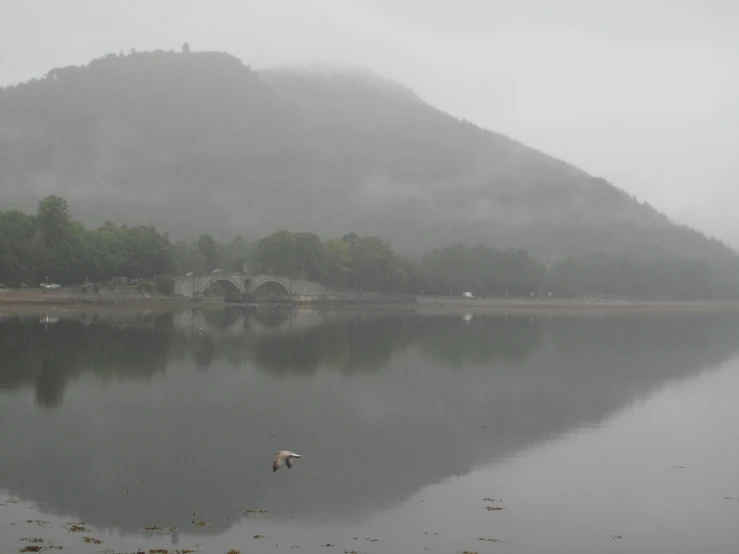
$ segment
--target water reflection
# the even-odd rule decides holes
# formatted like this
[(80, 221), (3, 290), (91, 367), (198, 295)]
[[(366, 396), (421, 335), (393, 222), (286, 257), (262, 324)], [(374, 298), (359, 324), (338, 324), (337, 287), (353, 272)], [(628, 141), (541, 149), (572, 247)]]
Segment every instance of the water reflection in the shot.
[[(43, 506), (46, 511), (78, 517), (96, 526), (135, 532), (150, 524), (188, 526), (192, 512), (206, 513), (211, 526), (199, 532), (212, 533), (234, 525), (233, 505), (274, 510), (297, 519), (358, 519), (403, 501), (425, 487), (471, 471), (479, 464), (504, 459), (555, 435), (598, 421), (672, 380), (693, 376), (738, 354), (739, 319), (727, 317), (509, 318), (486, 316), (421, 317), (348, 311), (291, 313), (285, 310), (251, 314), (238, 310), (165, 313), (55, 315), (61, 319), (51, 326), (34, 318), (5, 318), (0, 328), (0, 488)], [(298, 467), (275, 478), (270, 469), (271, 453), (281, 447), (305, 454)]]

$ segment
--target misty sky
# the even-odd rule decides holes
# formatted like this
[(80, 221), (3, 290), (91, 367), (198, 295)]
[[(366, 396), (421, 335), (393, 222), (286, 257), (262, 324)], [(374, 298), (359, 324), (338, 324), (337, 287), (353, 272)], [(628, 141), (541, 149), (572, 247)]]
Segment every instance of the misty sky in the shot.
[(317, 61), (364, 66), (412, 88), (428, 102), (448, 112), (504, 134), (574, 164), (634, 194), (675, 218), (739, 246), (739, 220), (734, 213), (739, 202), (739, 11), (738, 0), (505, 0), (270, 0), (172, 0), (108, 2), (97, 0), (1, 0), (0, 39), (0, 85), (38, 78), (54, 67), (84, 64), (107, 53), (131, 50), (177, 49), (187, 40), (193, 49), (229, 51), (254, 68)]

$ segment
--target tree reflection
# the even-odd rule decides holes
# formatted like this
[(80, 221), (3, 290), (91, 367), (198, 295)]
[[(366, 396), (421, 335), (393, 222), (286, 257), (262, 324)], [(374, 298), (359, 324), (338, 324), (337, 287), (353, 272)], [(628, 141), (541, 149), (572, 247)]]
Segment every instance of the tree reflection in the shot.
[(497, 362), (520, 363), (536, 348), (540, 345), (543, 337), (542, 321), (537, 318), (519, 317), (512, 318), (488, 317), (475, 317), (469, 322), (455, 317), (428, 321), (427, 330), (422, 337), (423, 352), (456, 368), (466, 364), (483, 365)]
[(215, 356), (215, 344), (212, 336), (208, 334), (204, 334), (201, 338), (200, 348), (196, 351), (195, 359), (196, 367), (201, 370), (207, 370), (211, 365)]
[(143, 317), (115, 320), (62, 319), (52, 324), (29, 318), (13, 318), (0, 321), (0, 379), (0, 383), (11, 386), (30, 385), (34, 387), (37, 404), (46, 408), (55, 408), (61, 404), (67, 382), (89, 372), (104, 381), (125, 378), (148, 377), (166, 367), (174, 332), (170, 313), (155, 317)]
[[(68, 381), (89, 373), (103, 381), (150, 377), (175, 361), (189, 360), (199, 370), (207, 370), (220, 360), (236, 368), (248, 363), (277, 376), (310, 375), (322, 368), (347, 374), (376, 371), (387, 366), (398, 352), (414, 349), (450, 368), (522, 363), (549, 339), (563, 353), (578, 352), (579, 356), (598, 358), (608, 352), (638, 359), (665, 358), (667, 350), (688, 360), (697, 356), (695, 344), (701, 344), (700, 356), (712, 355), (718, 363), (734, 353), (733, 326), (720, 317), (646, 318), (559, 318), (555, 322), (531, 317), (477, 316), (465, 319), (458, 316), (423, 317), (353, 313), (336, 320), (327, 319), (310, 328), (292, 324), (290, 310), (272, 310), (250, 315), (239, 309), (213, 310), (204, 318), (214, 331), (175, 323), (174, 313), (148, 315), (63, 318), (54, 324), (30, 318), (11, 318), (0, 321), (0, 381), (6, 393), (24, 385), (34, 387), (37, 404), (51, 410), (61, 404)], [(275, 333), (260, 334), (260, 330), (276, 329)], [(219, 333), (218, 329), (232, 329), (232, 333)]]
[(41, 371), (36, 379), (34, 388), (35, 392), (35, 399), (37, 404), (45, 408), (54, 408), (60, 406), (62, 401), (66, 384), (66, 380), (63, 373), (63, 366), (51, 357), (44, 356), (41, 363)]

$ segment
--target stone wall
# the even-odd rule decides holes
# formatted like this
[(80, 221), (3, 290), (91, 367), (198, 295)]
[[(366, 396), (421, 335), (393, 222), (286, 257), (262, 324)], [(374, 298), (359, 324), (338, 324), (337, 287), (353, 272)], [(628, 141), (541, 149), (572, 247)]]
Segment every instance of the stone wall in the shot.
[(293, 298), (294, 302), (307, 303), (314, 302), (358, 304), (397, 303), (417, 303), (415, 295), (400, 295), (373, 293), (351, 293), (331, 291), (327, 289), (326, 294), (298, 295)]
[(152, 301), (170, 301), (179, 299), (165, 296), (159, 293), (143, 293), (135, 289), (101, 289), (97, 293), (90, 290), (83, 292), (76, 288), (71, 289), (11, 291), (0, 293), (0, 302), (9, 304), (18, 303), (54, 304), (87, 303), (126, 303)]

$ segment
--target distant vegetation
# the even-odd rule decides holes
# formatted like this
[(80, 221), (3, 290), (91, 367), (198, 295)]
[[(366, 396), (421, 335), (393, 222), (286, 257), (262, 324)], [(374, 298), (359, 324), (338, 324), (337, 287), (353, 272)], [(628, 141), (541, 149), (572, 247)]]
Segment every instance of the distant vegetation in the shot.
[[(0, 198), (3, 207), (33, 211), (38, 198), (54, 193), (71, 201), (76, 219), (95, 229), (109, 219), (148, 227), (112, 230), (124, 243), (134, 232), (147, 234), (149, 225), (168, 231), (172, 239), (195, 240), (202, 232), (221, 242), (239, 234), (252, 240), (282, 229), (299, 229), (325, 237), (339, 237), (351, 230), (362, 236), (376, 236), (393, 245), (394, 251), (417, 258), (440, 245), (458, 243), (486, 245), (494, 258), (511, 248), (523, 248), (546, 264), (593, 255), (577, 267), (630, 266), (623, 272), (660, 273), (660, 260), (706, 262), (722, 271), (739, 268), (739, 257), (721, 243), (686, 227), (674, 225), (664, 215), (601, 179), (494, 132), (488, 131), (434, 109), (405, 88), (369, 74), (294, 69), (254, 71), (227, 53), (192, 51), (188, 53), (158, 51), (109, 54), (85, 66), (54, 68), (41, 78), (0, 90)], [(141, 273), (135, 258), (123, 247), (115, 263), (107, 263), (105, 271)], [(462, 288), (488, 290), (489, 278), (469, 275)], [(653, 290), (659, 286), (623, 282), (613, 290)], [(383, 277), (377, 282), (397, 282), (396, 277)]]
[(52, 194), (39, 201), (36, 215), (31, 215), (15, 210), (0, 212), (0, 277), (5, 283), (37, 285), (47, 279), (51, 283), (80, 284), (87, 279), (96, 281), (109, 280), (117, 276), (135, 277), (167, 273), (174, 270), (170, 241), (166, 233), (161, 234), (153, 227), (129, 227), (107, 222), (95, 230), (88, 230), (80, 223), (71, 218), (67, 203), (63, 198)]
[(351, 233), (323, 241), (316, 233), (278, 231), (252, 243), (239, 236), (226, 243), (217, 242), (209, 234), (203, 234), (195, 241), (171, 241), (167, 233), (159, 233), (155, 227), (117, 225), (109, 221), (91, 231), (71, 218), (67, 201), (53, 194), (39, 201), (35, 216), (13, 210), (0, 212), (0, 281), (9, 284), (51, 282), (78, 284), (87, 279), (107, 283), (118, 277), (154, 279), (152, 286), (162, 293), (171, 294), (175, 288), (171, 275), (222, 269), (236, 271), (269, 272), (286, 277), (303, 278), (341, 287), (387, 292), (423, 294), (460, 294), (467, 291), (484, 296), (524, 296), (553, 294), (558, 296), (607, 295), (683, 298), (739, 298), (739, 281), (734, 274), (720, 272), (706, 262), (687, 260), (638, 261), (625, 256), (591, 255), (544, 264), (522, 249), (497, 249), (482, 245), (470, 246), (459, 243), (434, 249), (417, 259), (399, 255), (382, 238)]

